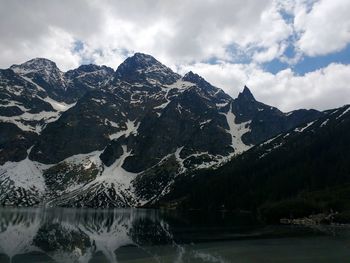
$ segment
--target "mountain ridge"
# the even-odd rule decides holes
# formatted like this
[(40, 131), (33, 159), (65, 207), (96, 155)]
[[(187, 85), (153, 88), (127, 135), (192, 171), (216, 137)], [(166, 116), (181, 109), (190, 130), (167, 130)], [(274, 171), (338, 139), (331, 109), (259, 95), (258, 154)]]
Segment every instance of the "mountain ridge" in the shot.
[[(7, 74), (5, 70), (0, 70), (0, 126), (5, 139), (0, 144), (1, 150), (0, 205), (30, 205), (44, 203), (53, 206), (87, 206), (92, 207), (141, 206), (157, 200), (170, 191), (175, 180), (181, 175), (210, 167), (216, 167), (267, 139), (298, 125), (319, 118), (324, 113), (313, 110), (297, 110), (286, 114), (275, 108), (257, 101), (247, 87), (234, 99), (193, 72), (180, 76), (148, 54), (137, 53), (120, 64), (116, 71), (104, 66), (88, 65), (63, 73), (53, 64), (39, 58), (26, 65), (24, 70)], [(25, 188), (25, 173), (15, 167), (26, 167), (38, 173), (37, 186), (31, 184)], [(51, 75), (45, 68), (46, 63), (53, 67), (55, 74)], [(21, 184), (16, 184), (16, 177), (24, 180)], [(31, 71), (29, 65), (39, 63)], [(11, 108), (12, 116), (6, 117)], [(27, 174), (30, 179), (32, 174)]]

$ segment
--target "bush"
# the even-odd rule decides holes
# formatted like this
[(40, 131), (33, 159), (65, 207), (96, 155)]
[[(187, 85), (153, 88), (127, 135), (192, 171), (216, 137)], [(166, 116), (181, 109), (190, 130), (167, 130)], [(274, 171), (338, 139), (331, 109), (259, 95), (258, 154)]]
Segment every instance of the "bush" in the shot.
[(321, 212), (321, 208), (316, 204), (310, 201), (305, 200), (301, 199), (297, 199), (293, 200), (284, 200), (279, 202), (273, 203), (267, 203), (260, 207), (259, 212), (262, 219), (267, 223), (279, 223), (281, 218), (291, 218), (289, 219), (306, 217), (312, 214), (316, 214)]
[(335, 215), (333, 221), (334, 223), (349, 224), (350, 222), (350, 211), (348, 211), (350, 210), (339, 213)]

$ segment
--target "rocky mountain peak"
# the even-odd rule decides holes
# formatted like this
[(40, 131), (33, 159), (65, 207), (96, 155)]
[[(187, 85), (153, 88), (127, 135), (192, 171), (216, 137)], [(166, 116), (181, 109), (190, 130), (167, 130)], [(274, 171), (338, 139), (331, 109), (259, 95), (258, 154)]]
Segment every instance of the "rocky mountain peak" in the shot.
[(141, 53), (135, 53), (134, 55), (128, 58), (117, 68), (116, 73), (117, 78), (131, 83), (145, 80), (150, 79), (165, 84), (169, 84), (173, 83), (181, 77), (181, 76), (177, 74), (150, 55), (145, 54)]
[(164, 69), (168, 68), (150, 55), (145, 54), (141, 53), (136, 53), (132, 56), (127, 58), (123, 63), (119, 65), (117, 69), (117, 73), (119, 72), (123, 72), (127, 70), (144, 71), (145, 71), (150, 68), (154, 68), (157, 67), (160, 69)]
[(136, 52), (132, 57), (131, 55), (130, 59), (136, 61), (140, 63), (148, 63), (152, 64), (154, 63), (158, 63), (160, 62), (156, 60), (153, 56), (146, 54), (138, 52)]
[(35, 58), (28, 61), (18, 65), (12, 65), (10, 68), (17, 73), (22, 74), (32, 73), (45, 71), (48, 72), (55, 72), (60, 71), (57, 66), (56, 63), (48, 59), (44, 58)]
[(237, 98), (239, 100), (252, 101), (256, 101), (253, 95), (250, 90), (247, 86), (244, 86), (244, 88), (242, 92), (240, 92)]
[(202, 77), (197, 74), (192, 72), (193, 71), (190, 71), (184, 75), (183, 80), (197, 84), (201, 82), (204, 82), (209, 83), (205, 81)]

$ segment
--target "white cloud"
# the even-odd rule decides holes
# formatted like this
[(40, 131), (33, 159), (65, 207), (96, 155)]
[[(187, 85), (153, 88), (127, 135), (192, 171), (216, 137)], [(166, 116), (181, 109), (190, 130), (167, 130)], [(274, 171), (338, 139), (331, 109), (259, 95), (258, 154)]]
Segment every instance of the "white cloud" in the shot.
[[(98, 1), (94, 0), (88, 1), (77, 0), (72, 2), (67, 0), (56, 1), (33, 0), (29, 1), (11, 0), (13, 1), (0, 0), (0, 33), (2, 37), (1, 43), (3, 48), (14, 54), (13, 50), (18, 50), (18, 43), (26, 42), (32, 47), (42, 44), (40, 38), (50, 37), (50, 27), (57, 28), (70, 35), (76, 40), (82, 41), (86, 48), (81, 54), (88, 58), (96, 58), (96, 54), (100, 53), (99, 61), (110, 66), (116, 67), (121, 59), (120, 50), (138, 51), (152, 54), (168, 64), (179, 64), (206, 60), (215, 57), (222, 59), (230, 59), (235, 56), (227, 50), (228, 46), (235, 45), (245, 51), (252, 50), (256, 47), (267, 49), (273, 48), (267, 52), (273, 56), (274, 50), (279, 50), (280, 41), (288, 34), (288, 27), (275, 9), (275, 4), (274, 0), (219, 1), (205, 0), (182, 1), (172, 0), (167, 1), (157, 0), (144, 1), (140, 0), (130, 1)], [(12, 58), (17, 61), (24, 58), (30, 59), (31, 52), (26, 56), (20, 54)], [(9, 60), (0, 59), (0, 67), (10, 66)], [(66, 45), (64, 53), (73, 52)], [(60, 64), (62, 69), (67, 70), (67, 64)], [(265, 59), (260, 56), (260, 60)]]
[(38, 36), (35, 42), (22, 40), (22, 41), (13, 44), (13, 45), (10, 49), (0, 41), (0, 50), (3, 50), (1, 57), (2, 62), (7, 64), (7, 65), (23, 63), (25, 61), (37, 57), (42, 57), (47, 58), (57, 63), (61, 68), (66, 69), (78, 67), (80, 60), (80, 55), (72, 53), (72, 51), (74, 44), (74, 40), (73, 36), (59, 28), (49, 27), (46, 36)]
[(304, 3), (296, 5), (295, 14), (295, 30), (302, 35), (296, 44), (298, 48), (306, 54), (312, 56), (328, 54), (343, 49), (346, 45), (350, 43), (350, 18), (349, 14), (350, 6), (350, 1), (346, 0), (322, 0), (313, 4), (311, 11), (308, 12), (308, 5)]
[(281, 8), (278, 1), (274, 1), (269, 8), (268, 8), (261, 14), (260, 19), (260, 23), (256, 30), (257, 31), (250, 35), (249, 36), (253, 38), (248, 42), (250, 46), (254, 43), (253, 47), (263, 48), (263, 51), (258, 50), (254, 52), (253, 57), (253, 61), (260, 63), (271, 61), (275, 58), (279, 58), (284, 52), (287, 46), (286, 40), (293, 32), (293, 27), (284, 20), (280, 12)]
[[(0, 0), (0, 68), (6, 68), (15, 63), (20, 63), (35, 57), (45, 57), (55, 61), (62, 71), (77, 67), (82, 61), (91, 61), (116, 68), (126, 57), (136, 51), (150, 54), (174, 69), (178, 68), (182, 71), (191, 68), (218, 86), (222, 87), (235, 97), (244, 84), (248, 84), (260, 100), (288, 110), (298, 107), (314, 107), (322, 109), (338, 106), (343, 103), (347, 103), (346, 98), (349, 93), (346, 85), (349, 81), (349, 65), (330, 65), (323, 70), (312, 72), (303, 76), (298, 76), (290, 70), (285, 70), (275, 74), (263, 71), (258, 65), (276, 59), (293, 64), (297, 63), (304, 54), (314, 56), (341, 50), (350, 42), (350, 17), (347, 12), (350, 8), (350, 1), (346, 0), (215, 0), (196, 0), (188, 1), (166, 0), (140, 0), (130, 1), (108, 0), (54, 0), (50, 1), (42, 0)], [(284, 53), (288, 46), (295, 46), (297, 50), (295, 57), (289, 59)], [(203, 63), (214, 57), (223, 63), (216, 65), (211, 65)], [(242, 56), (253, 62), (249, 64), (235, 64)], [(82, 49), (74, 50), (76, 41), (83, 43)], [(288, 20), (282, 12), (293, 18)]]
[[(145, 1), (141, 0), (130, 1), (94, 0), (89, 1), (79, 0), (72, 1), (66, 0), (57, 1), (33, 0), (28, 1), (14, 0), (0, 0), (0, 45), (4, 55), (0, 55), (0, 67), (8, 67), (13, 63), (29, 59), (34, 55), (44, 56), (49, 53), (23, 49), (23, 45), (36, 49), (51, 50), (49, 42), (42, 39), (50, 38), (60, 44), (60, 35), (70, 36), (71, 40), (53, 51), (75, 58), (69, 63), (57, 61), (61, 68), (65, 70), (81, 62), (82, 57), (77, 58), (71, 48), (73, 41), (78, 40), (83, 42), (85, 49), (79, 54), (85, 59), (95, 59), (96, 62), (115, 67), (125, 58), (125, 51), (137, 51), (152, 54), (166, 63), (176, 65), (204, 61), (213, 57), (227, 61), (234, 61), (238, 53), (243, 52), (255, 62), (260, 63), (269, 62), (276, 58), (290, 62), (297, 62), (302, 54), (298, 53), (295, 59), (287, 59), (283, 54), (288, 45), (295, 45), (300, 51), (312, 56), (340, 50), (350, 42), (350, 17), (347, 12), (350, 8), (350, 0), (248, 0), (244, 1), (232, 0), (202, 0), (184, 1), (170, 0), (166, 1), (158, 0)], [(280, 12), (284, 12), (296, 18), (291, 21), (287, 21)], [(62, 32), (53, 39), (52, 29)], [(230, 50), (229, 46), (235, 46), (235, 51)]]

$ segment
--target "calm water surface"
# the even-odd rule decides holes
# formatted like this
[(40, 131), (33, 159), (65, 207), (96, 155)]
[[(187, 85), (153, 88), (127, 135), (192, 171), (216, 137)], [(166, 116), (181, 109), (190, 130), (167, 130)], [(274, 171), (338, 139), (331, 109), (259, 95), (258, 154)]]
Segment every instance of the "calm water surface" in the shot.
[(267, 262), (301, 262), (305, 263), (324, 262), (330, 263), (350, 261), (350, 228), (344, 226), (334, 227), (326, 226), (313, 228), (282, 226), (262, 226), (248, 215), (238, 215), (223, 213), (202, 214), (190, 213), (185, 215), (154, 210), (130, 209), (104, 210), (72, 209), (2, 209), (0, 211), (0, 262), (80, 262), (84, 263), (123, 262), (230, 262), (246, 263)]

